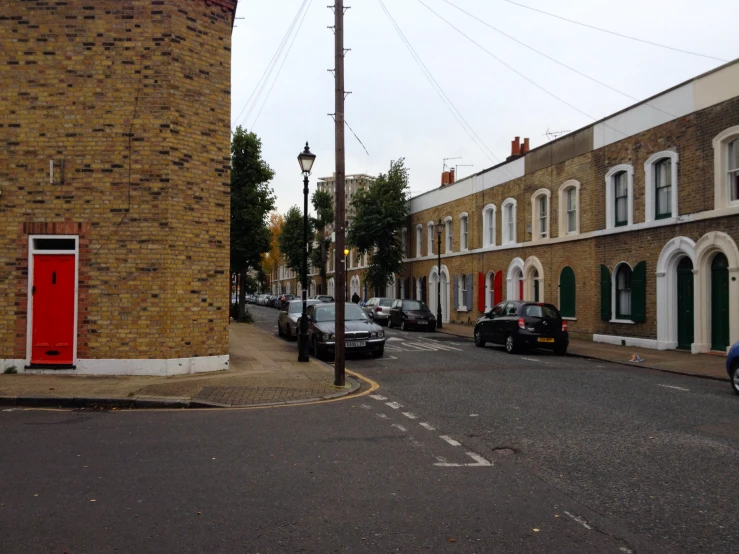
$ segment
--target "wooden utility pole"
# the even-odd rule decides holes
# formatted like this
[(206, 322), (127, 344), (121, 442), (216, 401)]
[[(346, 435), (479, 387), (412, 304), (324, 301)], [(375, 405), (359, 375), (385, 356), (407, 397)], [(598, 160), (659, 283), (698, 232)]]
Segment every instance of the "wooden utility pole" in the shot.
[(344, 262), (345, 232), (346, 219), (345, 214), (345, 140), (344, 131), (345, 127), (344, 110), (345, 99), (344, 80), (344, 28), (343, 24), (345, 9), (342, 0), (335, 0), (334, 10), (335, 14), (335, 124), (336, 199), (335, 214), (335, 284), (334, 295), (336, 303), (335, 336), (335, 386), (345, 386), (345, 295), (346, 267)]

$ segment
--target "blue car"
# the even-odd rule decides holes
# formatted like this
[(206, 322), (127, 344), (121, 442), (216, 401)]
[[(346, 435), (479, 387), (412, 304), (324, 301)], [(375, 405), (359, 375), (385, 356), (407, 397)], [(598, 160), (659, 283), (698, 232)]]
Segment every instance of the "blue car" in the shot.
[(726, 362), (726, 368), (730, 378), (735, 393), (739, 395), (739, 341), (733, 345), (729, 351)]

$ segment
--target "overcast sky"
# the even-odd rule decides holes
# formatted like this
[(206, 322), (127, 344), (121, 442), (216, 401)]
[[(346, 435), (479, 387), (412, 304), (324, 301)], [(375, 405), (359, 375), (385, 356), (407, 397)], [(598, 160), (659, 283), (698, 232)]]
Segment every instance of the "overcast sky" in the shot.
[[(485, 53), (415, 0), (384, 0), (384, 4), (440, 86), (492, 154), (487, 154), (469, 137), (433, 89), (376, 0), (344, 0), (351, 8), (345, 16), (346, 78), (346, 119), (369, 151), (369, 156), (348, 129), (346, 137), (346, 173), (385, 173), (391, 160), (405, 156), (413, 195), (439, 187), (443, 158), (462, 157), (448, 164), (473, 164), (458, 170), (462, 177), (489, 167), (510, 154), (510, 141), (517, 135), (530, 138), (532, 148), (547, 142), (546, 131), (574, 130), (592, 122), (591, 118), (556, 100)], [(329, 115), (334, 109), (333, 51), (333, 14), (325, 0), (309, 1), (307, 16), (275, 83), (281, 57), (256, 103), (247, 103), (304, 0), (240, 0), (233, 37), (232, 90), (232, 122), (257, 133), (263, 142), (263, 157), (277, 173), (273, 182), (279, 212), (302, 202), (302, 181), (296, 157), (307, 139), (317, 159), (311, 179), (311, 193), (317, 178), (334, 173), (334, 123)], [(647, 45), (568, 23), (500, 0), (448, 0), (454, 4), (526, 44), (630, 96), (641, 100), (718, 66), (722, 62)], [(666, 45), (730, 60), (739, 58), (739, 0), (515, 0), (561, 16)], [(575, 74), (463, 14), (443, 0), (421, 0), (486, 49), (548, 91), (597, 120), (632, 104), (634, 100)]]

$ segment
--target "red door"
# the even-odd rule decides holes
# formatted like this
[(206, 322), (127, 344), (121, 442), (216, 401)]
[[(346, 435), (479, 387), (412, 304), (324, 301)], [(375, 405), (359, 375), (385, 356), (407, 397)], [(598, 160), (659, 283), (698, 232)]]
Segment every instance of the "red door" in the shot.
[(60, 364), (69, 365), (73, 364), (73, 350), (75, 335), (74, 323), (75, 301), (75, 255), (46, 255), (34, 254), (34, 264), (32, 298), (32, 345), (31, 364)]
[(524, 300), (524, 284), (523, 279), (519, 279), (519, 300)]

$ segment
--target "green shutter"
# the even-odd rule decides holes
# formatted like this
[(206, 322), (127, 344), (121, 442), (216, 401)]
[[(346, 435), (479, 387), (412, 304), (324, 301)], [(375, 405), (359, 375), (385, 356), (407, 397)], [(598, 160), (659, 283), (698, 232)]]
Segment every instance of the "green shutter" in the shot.
[(605, 321), (610, 321), (611, 317), (611, 277), (609, 269), (605, 265), (601, 265), (601, 319)]
[(642, 261), (637, 264), (633, 270), (631, 283), (632, 305), (632, 320), (635, 322), (646, 322), (646, 262)]
[(560, 275), (560, 281), (559, 285), (560, 289), (560, 312), (563, 317), (576, 317), (576, 283), (575, 274), (571, 267), (567, 266), (562, 271)]

